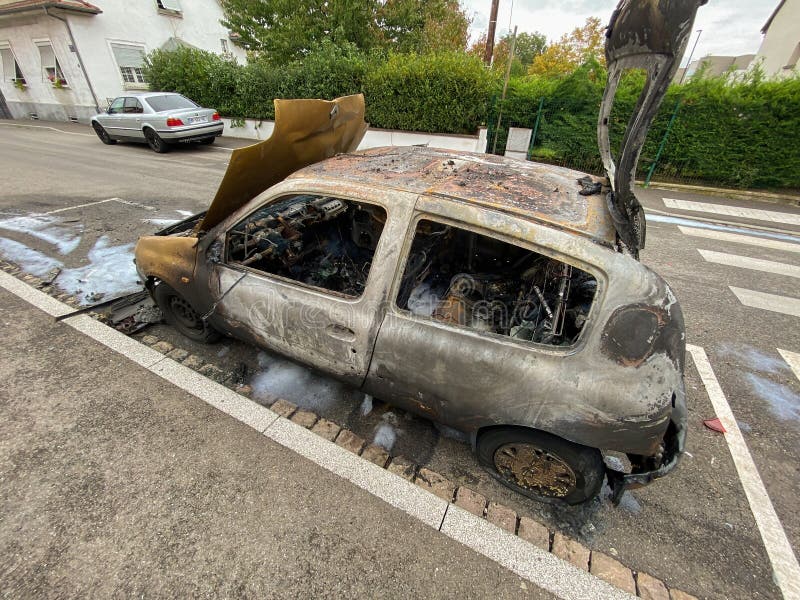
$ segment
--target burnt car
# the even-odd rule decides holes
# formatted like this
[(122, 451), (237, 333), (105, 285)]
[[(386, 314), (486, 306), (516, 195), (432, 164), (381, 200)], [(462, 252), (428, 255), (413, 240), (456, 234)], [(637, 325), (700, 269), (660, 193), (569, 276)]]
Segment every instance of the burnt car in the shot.
[[(644, 239), (644, 216), (619, 171), (600, 178), (554, 166), (488, 155), (417, 147), (386, 147), (354, 152), (365, 131), (363, 96), (333, 100), (276, 100), (276, 127), (270, 140), (234, 152), (227, 172), (209, 210), (137, 242), (137, 271), (170, 323), (193, 340), (210, 341), (223, 333), (275, 351), (345, 382), (391, 404), (469, 434), (479, 462), (507, 486), (533, 498), (580, 503), (597, 494), (606, 475), (617, 499), (624, 489), (644, 485), (674, 469), (685, 445), (684, 324), (680, 306), (665, 280), (636, 260)], [(622, 453), (624, 468), (607, 468), (602, 453)]]

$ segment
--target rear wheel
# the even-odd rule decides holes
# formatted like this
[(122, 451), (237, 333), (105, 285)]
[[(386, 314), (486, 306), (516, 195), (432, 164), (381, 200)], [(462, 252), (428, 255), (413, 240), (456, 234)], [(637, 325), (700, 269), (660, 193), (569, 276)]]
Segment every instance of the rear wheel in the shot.
[(570, 442), (548, 433), (517, 427), (490, 429), (479, 437), (477, 443), (477, 454), (479, 462), (496, 478), (510, 488), (533, 499), (547, 501), (562, 501), (569, 504), (578, 504), (590, 499), (599, 493), (603, 481), (604, 466), (601, 454), (598, 450)]
[(192, 340), (204, 343), (210, 343), (218, 340), (221, 335), (205, 322), (190, 303), (167, 284), (161, 282), (155, 287), (154, 298), (162, 312), (166, 321), (184, 335)]
[(112, 139), (106, 130), (97, 122), (93, 122), (92, 125), (94, 130), (101, 142), (107, 145), (113, 145), (117, 143), (117, 141)]
[(165, 153), (169, 151), (169, 145), (153, 130), (148, 128), (144, 130), (144, 136), (150, 148), (158, 153)]

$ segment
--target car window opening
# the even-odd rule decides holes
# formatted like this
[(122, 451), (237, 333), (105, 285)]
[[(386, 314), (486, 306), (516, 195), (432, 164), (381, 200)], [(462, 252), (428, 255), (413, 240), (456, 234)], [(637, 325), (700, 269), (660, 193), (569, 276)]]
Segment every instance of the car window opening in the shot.
[(258, 210), (228, 233), (228, 262), (277, 275), (350, 297), (359, 297), (363, 293), (375, 251), (386, 220), (386, 211), (380, 207), (326, 196), (297, 195)]
[(542, 344), (555, 345), (571, 345), (577, 340), (587, 319), (597, 288), (597, 279), (580, 269), (538, 253), (480, 234), (423, 219), (418, 223), (397, 299), (397, 306), (416, 315), (428, 317), (447, 323)]

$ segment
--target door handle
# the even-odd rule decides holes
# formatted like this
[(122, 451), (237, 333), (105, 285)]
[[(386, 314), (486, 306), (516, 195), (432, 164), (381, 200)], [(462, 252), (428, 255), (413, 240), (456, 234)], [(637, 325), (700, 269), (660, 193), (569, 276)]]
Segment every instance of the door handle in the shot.
[(350, 342), (355, 341), (356, 335), (353, 330), (340, 324), (333, 323), (326, 326), (326, 332), (329, 336), (343, 341)]

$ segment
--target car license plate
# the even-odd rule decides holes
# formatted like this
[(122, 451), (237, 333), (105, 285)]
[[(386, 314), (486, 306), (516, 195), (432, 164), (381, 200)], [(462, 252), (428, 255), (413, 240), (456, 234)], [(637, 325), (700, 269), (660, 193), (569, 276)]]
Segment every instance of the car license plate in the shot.
[(198, 116), (196, 117), (189, 117), (188, 119), (188, 123), (191, 124), (204, 123), (208, 121), (208, 117), (206, 116)]

